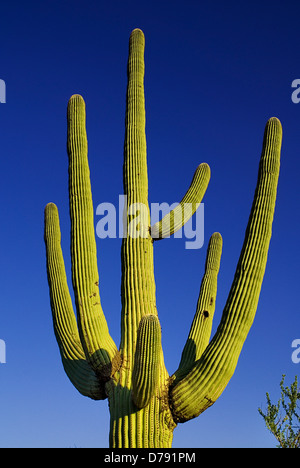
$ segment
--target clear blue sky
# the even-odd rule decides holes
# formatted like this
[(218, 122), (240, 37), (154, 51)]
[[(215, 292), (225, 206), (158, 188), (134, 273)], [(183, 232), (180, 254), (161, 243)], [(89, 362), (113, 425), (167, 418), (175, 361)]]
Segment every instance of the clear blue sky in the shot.
[[(195, 310), (209, 237), (215, 231), (221, 232), (224, 242), (214, 326), (214, 331), (220, 319), (236, 266), (253, 197), (265, 123), (270, 116), (278, 116), (283, 126), (282, 161), (275, 217), (267, 267), (256, 318), (242, 352), (235, 374), (220, 399), (199, 418), (178, 426), (174, 433), (174, 447), (273, 447), (275, 441), (267, 431), (256, 408), (265, 404), (265, 394), (268, 390), (274, 400), (279, 398), (279, 383), (283, 372), (289, 384), (299, 372), (300, 366), (291, 362), (292, 340), (300, 338), (299, 301), (299, 247), (300, 105), (291, 102), (292, 81), (300, 77), (299, 25), (300, 5), (293, 1), (144, 1), (2, 1), (0, 23), (0, 78), (7, 83), (7, 103), (0, 105), (1, 228), (0, 233), (1, 266), (0, 271), (0, 338), (6, 341), (8, 363), (0, 365), (0, 447), (108, 447), (109, 420), (107, 402), (94, 402), (78, 394), (64, 374), (53, 332), (46, 274), (43, 235), (43, 209), (50, 200), (59, 206), (66, 264), (70, 278), (67, 156), (66, 151), (66, 108), (69, 97), (77, 92), (86, 99), (90, 165), (95, 208), (102, 201), (116, 203), (122, 191), (122, 171), (128, 38), (132, 29), (140, 27), (146, 36), (146, 73), (145, 82), (150, 202), (180, 201), (198, 164), (205, 161), (211, 166), (211, 181), (205, 197), (205, 248), (185, 251), (183, 242), (177, 239), (164, 240), (155, 244), (155, 268), (158, 310), (161, 323), (166, 366), (170, 374), (176, 370)], [(97, 240), (102, 303), (112, 335), (118, 344), (120, 337), (120, 239), (115, 239)]]

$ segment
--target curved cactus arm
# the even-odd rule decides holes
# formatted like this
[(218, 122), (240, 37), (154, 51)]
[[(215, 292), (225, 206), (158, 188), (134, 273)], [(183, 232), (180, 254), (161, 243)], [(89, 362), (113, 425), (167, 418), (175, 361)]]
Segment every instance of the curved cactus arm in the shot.
[(44, 237), (46, 246), (47, 266), (47, 271), (54, 330), (65, 371), (71, 381), (77, 390), (82, 394), (96, 400), (105, 399), (106, 395), (104, 389), (104, 384), (100, 383), (95, 373), (87, 362), (84, 353), (80, 340), (75, 316), (73, 310), (72, 303), (68, 287), (63, 257), (61, 247), (61, 237), (58, 212), (56, 205), (50, 202), (45, 209), (45, 222)]
[(258, 175), (258, 180), (244, 242), (231, 289), (225, 306), (220, 324), (212, 340), (186, 377), (181, 380), (171, 388), (170, 394), (173, 416), (176, 421), (183, 422), (197, 416), (214, 403), (224, 390), (235, 370), (242, 347), (253, 322), (256, 311), (267, 260), (268, 251), (272, 230), (272, 223), (274, 214), (280, 163), (280, 156), (282, 133), (281, 125), (278, 119), (272, 117), (267, 123), (265, 130), (263, 146)]
[(71, 246), (72, 278), (77, 312), (79, 332), (86, 358), (100, 378), (107, 380), (120, 366), (120, 355), (114, 342), (109, 333), (107, 323), (101, 307), (99, 288), (99, 280), (94, 225), (93, 208), (87, 150), (87, 140), (85, 124), (85, 104), (83, 98), (77, 94), (70, 98), (68, 105), (67, 118), (68, 126), (67, 147), (69, 158), (69, 191), (71, 226)]
[(132, 378), (132, 395), (133, 401), (138, 408), (143, 408), (147, 406), (155, 392), (159, 382), (160, 357), (161, 353), (161, 328), (157, 316), (151, 315), (146, 315), (141, 319), (137, 334), (137, 340)]
[(187, 341), (183, 350), (179, 367), (174, 376), (177, 381), (187, 374), (194, 364), (201, 356), (208, 345), (211, 333), (216, 301), (217, 289), (217, 278), (219, 272), (223, 241), (221, 235), (216, 232), (210, 238), (208, 246), (205, 267), (205, 272), (201, 283), (196, 312), (191, 327)]
[(159, 221), (154, 224), (151, 228), (151, 235), (154, 241), (169, 237), (182, 228), (187, 221), (188, 221), (198, 208), (207, 189), (210, 178), (210, 168), (208, 164), (203, 163), (198, 166), (196, 170), (189, 188), (179, 204)]

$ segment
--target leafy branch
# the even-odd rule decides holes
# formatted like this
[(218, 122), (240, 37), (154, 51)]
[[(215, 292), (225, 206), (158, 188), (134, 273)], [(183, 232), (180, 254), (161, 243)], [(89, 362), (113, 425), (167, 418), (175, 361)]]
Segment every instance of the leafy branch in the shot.
[(275, 437), (278, 442), (277, 448), (300, 448), (300, 412), (299, 414), (300, 391), (298, 384), (297, 376), (295, 376), (295, 380), (290, 387), (284, 385), (285, 375), (283, 375), (280, 384), (281, 392), (281, 396), (277, 404), (272, 404), (269, 393), (266, 393), (267, 403), (267, 409), (265, 414), (261, 408), (258, 409), (259, 413), (264, 419), (267, 428)]

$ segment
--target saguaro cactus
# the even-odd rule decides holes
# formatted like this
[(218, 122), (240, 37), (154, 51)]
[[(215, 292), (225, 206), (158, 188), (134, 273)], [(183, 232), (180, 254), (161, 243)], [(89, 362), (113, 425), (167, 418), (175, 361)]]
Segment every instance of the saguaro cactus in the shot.
[(175, 426), (195, 417), (212, 405), (222, 393), (234, 372), (243, 345), (254, 318), (264, 274), (271, 233), (279, 171), (282, 129), (278, 119), (272, 117), (266, 124), (256, 190), (240, 258), (219, 327), (210, 342), (210, 338), (217, 288), (217, 282), (222, 246), (222, 236), (215, 232), (209, 241), (204, 275), (201, 284), (196, 312), (178, 369), (171, 377), (166, 370), (161, 343), (161, 332), (156, 305), (153, 260), (153, 244), (166, 236), (166, 225), (173, 234), (187, 219), (182, 215), (185, 202), (191, 207), (188, 217), (194, 213), (204, 194), (210, 178), (210, 170), (207, 164), (202, 164), (197, 168), (191, 184), (180, 205), (164, 219), (151, 227), (148, 200), (148, 184), (146, 154), (144, 90), (144, 34), (136, 28), (129, 38), (128, 79), (123, 172), (124, 192), (127, 197), (127, 226), (131, 225), (134, 218), (132, 206), (143, 206), (137, 228), (142, 235), (136, 236), (129, 232), (122, 242), (122, 281), (121, 342), (118, 349), (110, 335), (100, 300), (92, 200), (87, 153), (87, 140), (85, 126), (85, 103), (81, 96), (75, 95), (70, 98), (67, 115), (68, 127), (69, 183), (72, 277), (77, 315), (76, 321), (69, 292), (61, 248), (58, 210), (52, 202), (45, 207), (45, 238), (47, 258), (47, 269), (54, 328), (65, 371), (73, 384), (82, 394), (96, 400), (108, 398), (111, 418), (110, 429), (110, 447), (170, 447)]

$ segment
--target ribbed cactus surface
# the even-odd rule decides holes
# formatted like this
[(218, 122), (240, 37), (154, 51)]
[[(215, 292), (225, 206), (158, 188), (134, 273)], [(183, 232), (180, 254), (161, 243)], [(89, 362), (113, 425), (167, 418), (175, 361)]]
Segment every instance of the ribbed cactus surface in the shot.
[[(161, 330), (157, 312), (153, 260), (153, 242), (175, 233), (198, 208), (209, 182), (210, 170), (208, 164), (201, 164), (196, 170), (190, 186), (180, 204), (162, 220), (151, 227), (148, 200), (148, 183), (145, 126), (144, 77), (144, 34), (137, 28), (131, 34), (129, 43), (127, 100), (126, 109), (123, 177), (124, 193), (127, 197), (126, 223), (128, 235), (123, 239), (121, 254), (122, 279), (121, 342), (118, 348), (110, 335), (100, 299), (92, 197), (87, 152), (85, 104), (81, 96), (75, 95), (70, 98), (67, 115), (68, 128), (67, 145), (69, 160), (69, 198), (70, 202), (72, 278), (77, 316), (76, 320), (68, 287), (61, 246), (58, 210), (52, 202), (45, 207), (45, 238), (47, 258), (47, 269), (54, 329), (66, 373), (79, 392), (96, 400), (108, 398), (111, 418), (109, 439), (111, 447), (170, 447), (175, 426), (197, 416), (216, 401), (228, 383), (236, 367), (241, 350), (255, 315), (266, 264), (274, 211), (279, 171), (281, 140), (281, 126), (278, 119), (272, 117), (266, 125), (256, 190), (240, 258), (219, 327), (210, 341), (217, 290), (217, 281), (222, 249), (222, 236), (217, 232), (211, 236), (208, 247), (204, 274), (201, 284), (196, 311), (178, 369), (171, 377), (165, 367), (161, 342)], [(133, 223), (136, 212), (132, 207), (141, 207), (138, 226)], [(137, 228), (142, 235), (134, 235)]]

